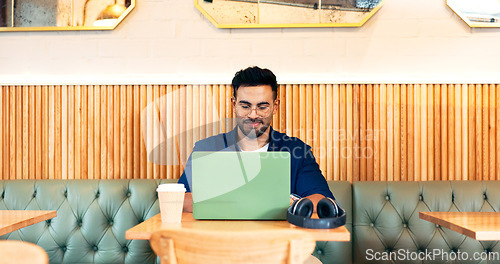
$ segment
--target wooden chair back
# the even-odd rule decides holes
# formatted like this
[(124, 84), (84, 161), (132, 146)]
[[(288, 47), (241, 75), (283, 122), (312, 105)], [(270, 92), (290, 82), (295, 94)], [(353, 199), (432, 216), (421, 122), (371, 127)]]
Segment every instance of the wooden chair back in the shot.
[(37, 245), (32, 243), (22, 241), (10, 240), (4, 240), (0, 242), (0, 257), (1, 255), (0, 263), (7, 264), (48, 264), (49, 260), (48, 256), (44, 249)]
[(185, 264), (194, 263), (217, 264), (221, 263), (266, 264), (286, 263), (291, 264), (302, 264), (305, 259), (311, 254), (314, 249), (316, 244), (312, 237), (305, 232), (297, 230), (289, 230), (285, 229), (281, 230), (251, 231), (226, 231), (188, 230), (179, 229), (177, 230), (164, 230), (153, 233), (151, 240), (151, 245), (153, 249), (160, 258), (162, 264)]

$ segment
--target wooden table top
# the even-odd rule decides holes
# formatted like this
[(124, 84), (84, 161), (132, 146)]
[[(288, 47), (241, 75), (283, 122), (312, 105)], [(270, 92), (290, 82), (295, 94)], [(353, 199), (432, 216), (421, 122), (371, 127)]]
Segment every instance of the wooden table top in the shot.
[(222, 231), (241, 230), (256, 230), (279, 229), (298, 229), (302, 231), (306, 231), (312, 235), (315, 240), (320, 241), (350, 241), (350, 234), (345, 226), (333, 229), (308, 229), (295, 226), (285, 221), (246, 220), (198, 220), (194, 219), (192, 213), (183, 213), (182, 222), (178, 224), (162, 223), (160, 214), (156, 215), (132, 228), (126, 231), (126, 239), (130, 239), (149, 240), (153, 232), (160, 230), (176, 229), (181, 228), (186, 228), (202, 230), (218, 230)]
[(28, 210), (0, 210), (0, 236), (36, 223), (47, 220), (53, 218), (57, 216), (57, 211)]
[(500, 240), (500, 212), (420, 212), (419, 217), (424, 220), (426, 220), (464, 235), (466, 235), (477, 240), (485, 241), (490, 240)]

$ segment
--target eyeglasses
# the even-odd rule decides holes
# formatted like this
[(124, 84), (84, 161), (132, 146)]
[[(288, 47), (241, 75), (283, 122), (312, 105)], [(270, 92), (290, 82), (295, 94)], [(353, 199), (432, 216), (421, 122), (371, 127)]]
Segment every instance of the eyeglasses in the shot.
[(255, 110), (257, 115), (262, 116), (268, 116), (271, 111), (272, 107), (269, 105), (262, 105), (255, 107), (251, 107), (248, 105), (238, 105), (237, 107), (239, 112), (241, 116), (246, 116), (250, 115), (253, 110)]

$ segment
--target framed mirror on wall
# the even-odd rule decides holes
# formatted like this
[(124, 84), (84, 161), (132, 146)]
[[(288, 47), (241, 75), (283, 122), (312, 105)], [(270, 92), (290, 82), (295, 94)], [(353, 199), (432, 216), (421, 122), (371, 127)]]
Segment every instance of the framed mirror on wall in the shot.
[(500, 27), (500, 0), (447, 0), (447, 5), (466, 23), (471, 27)]
[(115, 28), (131, 11), (135, 6), (135, 0), (0, 0), (0, 31), (51, 31), (74, 30), (110, 30)]
[(213, 24), (219, 28), (257, 28), (280, 27), (357, 27), (361, 26), (380, 9), (383, 4), (384, 0), (195, 0), (195, 5)]

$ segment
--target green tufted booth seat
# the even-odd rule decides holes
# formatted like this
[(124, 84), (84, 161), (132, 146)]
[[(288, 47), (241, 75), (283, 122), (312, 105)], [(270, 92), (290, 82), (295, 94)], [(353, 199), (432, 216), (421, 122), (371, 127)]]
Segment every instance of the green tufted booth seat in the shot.
[[(460, 211), (485, 212), (500, 211), (500, 181), (427, 181), (425, 182), (354, 182), (353, 187), (353, 227), (352, 238), (354, 263), (500, 263), (499, 259), (493, 254), (500, 254), (500, 246), (497, 241), (488, 241), (480, 242), (419, 218), (419, 211)], [(373, 261), (374, 252), (402, 252), (404, 256), (409, 256), (408, 252), (431, 252), (435, 250), (451, 253), (451, 252), (467, 252), (467, 256), (472, 259), (475, 253), (490, 253), (493, 260), (459, 260), (451, 261), (452, 257), (448, 257), (442, 260), (440, 254), (431, 258), (421, 255), (423, 260), (416, 258), (410, 262), (402, 257), (392, 259), (397, 261)]]
[[(155, 190), (157, 185), (171, 180), (0, 180), (0, 209), (29, 209), (58, 210), (58, 217), (3, 235), (0, 239), (12, 239), (28, 241), (39, 245), (47, 251), (51, 263), (155, 263), (157, 259), (146, 240), (125, 240), (125, 231), (159, 212)], [(318, 242), (314, 254), (324, 263), (494, 263), (500, 262), (473, 261), (469, 262), (419, 261), (369, 261), (367, 251), (378, 252), (393, 252), (403, 249), (413, 252), (436, 249), (447, 251), (466, 251), (471, 255), (475, 252), (500, 252), (500, 247), (497, 241), (479, 242), (447, 229), (438, 227), (431, 223), (418, 218), (418, 211), (500, 211), (500, 182), (490, 181), (369, 182), (357, 182), (353, 184), (343, 181), (329, 181), (330, 188), (347, 212), (347, 227), (351, 232), (352, 242)]]
[[(157, 184), (169, 182), (175, 182), (177, 180), (2, 180), (0, 184), (0, 210), (57, 210), (57, 217), (13, 232), (0, 237), (0, 239), (11, 239), (28, 241), (40, 245), (49, 255), (50, 263), (128, 263), (133, 264), (154, 263), (158, 260), (149, 245), (149, 241), (139, 240), (125, 240), (125, 234), (126, 230), (159, 213), (156, 191)], [(351, 242), (335, 243), (318, 242), (318, 247), (315, 252), (321, 259), (326, 260), (334, 256), (338, 260), (343, 260), (336, 263), (349, 263), (351, 258)], [(335, 195), (340, 199), (350, 208), (351, 192), (351, 186), (349, 182), (329, 182), (330, 186)], [(348, 222), (351, 222), (349, 213)]]

